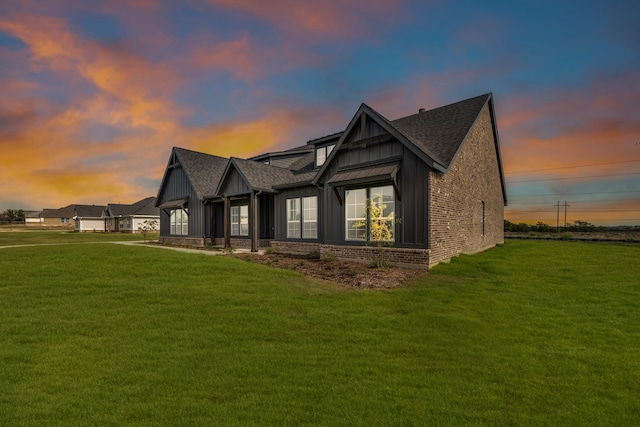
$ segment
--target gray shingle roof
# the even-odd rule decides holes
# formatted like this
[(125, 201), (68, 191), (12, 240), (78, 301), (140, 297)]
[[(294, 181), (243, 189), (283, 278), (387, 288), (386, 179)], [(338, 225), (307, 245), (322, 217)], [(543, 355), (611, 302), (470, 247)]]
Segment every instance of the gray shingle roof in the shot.
[(234, 163), (245, 178), (250, 187), (256, 190), (260, 190), (273, 191), (273, 187), (282, 184), (288, 183), (294, 181), (294, 175), (291, 170), (274, 166), (266, 165), (258, 162), (236, 158), (232, 158)]
[(43, 209), (41, 214), (41, 218), (63, 218), (61, 217), (69, 218), (74, 216), (74, 209), (75, 205), (72, 204), (62, 208), (56, 209)]
[(107, 206), (87, 205), (75, 205), (75, 216), (82, 218), (101, 218), (102, 214), (106, 207)]
[(388, 122), (412, 143), (432, 159), (446, 168), (450, 167), (451, 162), (483, 108), (492, 95), (486, 94), (438, 108), (422, 112)]
[(229, 160), (225, 158), (176, 147), (173, 147), (180, 163), (188, 177), (198, 197), (202, 199), (207, 196), (215, 193), (223, 173)]
[(132, 204), (108, 204), (107, 209), (111, 216), (121, 216), (144, 215), (159, 215), (159, 209), (155, 207), (156, 201), (156, 197), (152, 196), (153, 197), (148, 197)]
[(309, 169), (313, 169), (315, 158), (315, 152), (311, 151), (298, 159), (297, 161), (291, 164), (288, 168), (293, 171), (299, 171)]

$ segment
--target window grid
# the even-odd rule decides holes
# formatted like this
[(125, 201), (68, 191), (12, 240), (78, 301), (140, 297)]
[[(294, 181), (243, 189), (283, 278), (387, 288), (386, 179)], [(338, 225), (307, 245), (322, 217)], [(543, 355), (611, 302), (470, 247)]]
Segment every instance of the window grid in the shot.
[(236, 206), (231, 206), (230, 211), (231, 221), (231, 236), (248, 236), (249, 234), (248, 209), (248, 205), (240, 205)]
[[(364, 241), (368, 240), (375, 241), (382, 241), (393, 242), (395, 237), (394, 235), (395, 219), (395, 196), (393, 187), (389, 185), (376, 187), (346, 190), (345, 195), (345, 240)], [(367, 213), (367, 199), (370, 200), (371, 207)]]
[[(172, 209), (170, 213), (170, 233), (173, 235), (188, 235), (188, 216), (186, 212), (182, 209)], [(121, 221), (121, 228), (123, 223)]]
[(316, 239), (318, 236), (317, 214), (318, 202), (317, 196), (287, 199), (287, 238), (304, 239)]
[(313, 239), (317, 238), (317, 199), (316, 195), (311, 197), (306, 197), (302, 198), (303, 210), (303, 238), (309, 238)]

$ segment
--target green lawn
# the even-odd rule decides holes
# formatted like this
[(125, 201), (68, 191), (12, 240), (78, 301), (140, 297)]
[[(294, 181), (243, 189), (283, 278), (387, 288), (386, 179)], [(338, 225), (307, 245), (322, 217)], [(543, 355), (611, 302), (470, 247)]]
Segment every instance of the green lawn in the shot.
[[(104, 242), (109, 241), (130, 241), (143, 240), (143, 235), (138, 233), (102, 233), (84, 232), (80, 233), (66, 230), (58, 230), (40, 231), (25, 229), (22, 231), (2, 231), (0, 228), (0, 246), (39, 244), (70, 243)], [(147, 240), (158, 239), (159, 233), (147, 233)]]
[(357, 291), (303, 277), (292, 271), (274, 269), (226, 257), (186, 254), (154, 248), (101, 244), (67, 245), (0, 249), (0, 425), (411, 425), (640, 425), (640, 247), (611, 244), (515, 241), (478, 255), (459, 257), (402, 288), (388, 291)]

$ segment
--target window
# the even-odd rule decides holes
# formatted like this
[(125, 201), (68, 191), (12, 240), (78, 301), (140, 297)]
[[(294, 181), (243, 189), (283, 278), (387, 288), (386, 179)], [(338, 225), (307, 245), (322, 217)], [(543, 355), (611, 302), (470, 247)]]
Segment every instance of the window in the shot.
[(248, 205), (241, 205), (239, 206), (231, 206), (231, 235), (236, 236), (249, 236), (248, 215)]
[(332, 151), (334, 149), (335, 145), (328, 145), (330, 146), (321, 147), (316, 149), (316, 166), (322, 166)]
[(301, 230), (300, 221), (301, 217), (300, 206), (300, 199), (296, 198), (297, 199), (287, 199), (287, 238), (301, 238)]
[(315, 239), (318, 237), (317, 215), (317, 209), (318, 205), (317, 196), (308, 197), (287, 199), (287, 238), (292, 238)]
[(366, 208), (367, 189), (359, 189), (357, 190), (347, 190), (345, 197), (346, 201), (345, 205), (346, 209), (346, 240), (366, 240), (366, 219), (367, 215)]
[(317, 196), (312, 197), (306, 197), (302, 198), (303, 210), (303, 229), (302, 238), (309, 238), (316, 239), (318, 234), (317, 225)]
[(175, 235), (188, 235), (188, 215), (184, 209), (172, 209), (170, 213), (170, 234)]
[[(346, 225), (345, 236), (346, 240), (364, 241), (368, 240), (394, 242), (395, 211), (395, 200), (394, 191), (392, 186), (381, 186), (362, 189), (347, 190), (345, 196), (345, 227)], [(370, 208), (367, 210), (367, 199), (370, 200)]]

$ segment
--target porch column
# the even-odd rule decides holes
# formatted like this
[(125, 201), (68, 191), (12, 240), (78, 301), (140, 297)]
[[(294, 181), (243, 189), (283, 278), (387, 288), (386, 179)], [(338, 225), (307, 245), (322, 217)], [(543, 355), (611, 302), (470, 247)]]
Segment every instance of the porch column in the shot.
[(251, 247), (252, 252), (258, 252), (258, 242), (259, 234), (258, 236), (259, 229), (258, 222), (259, 224), (258, 205), (258, 198), (255, 192), (252, 192), (250, 203), (251, 219), (250, 223)]
[(231, 206), (229, 197), (225, 195), (224, 200), (224, 247), (227, 248), (231, 246), (230, 243), (230, 208)]

